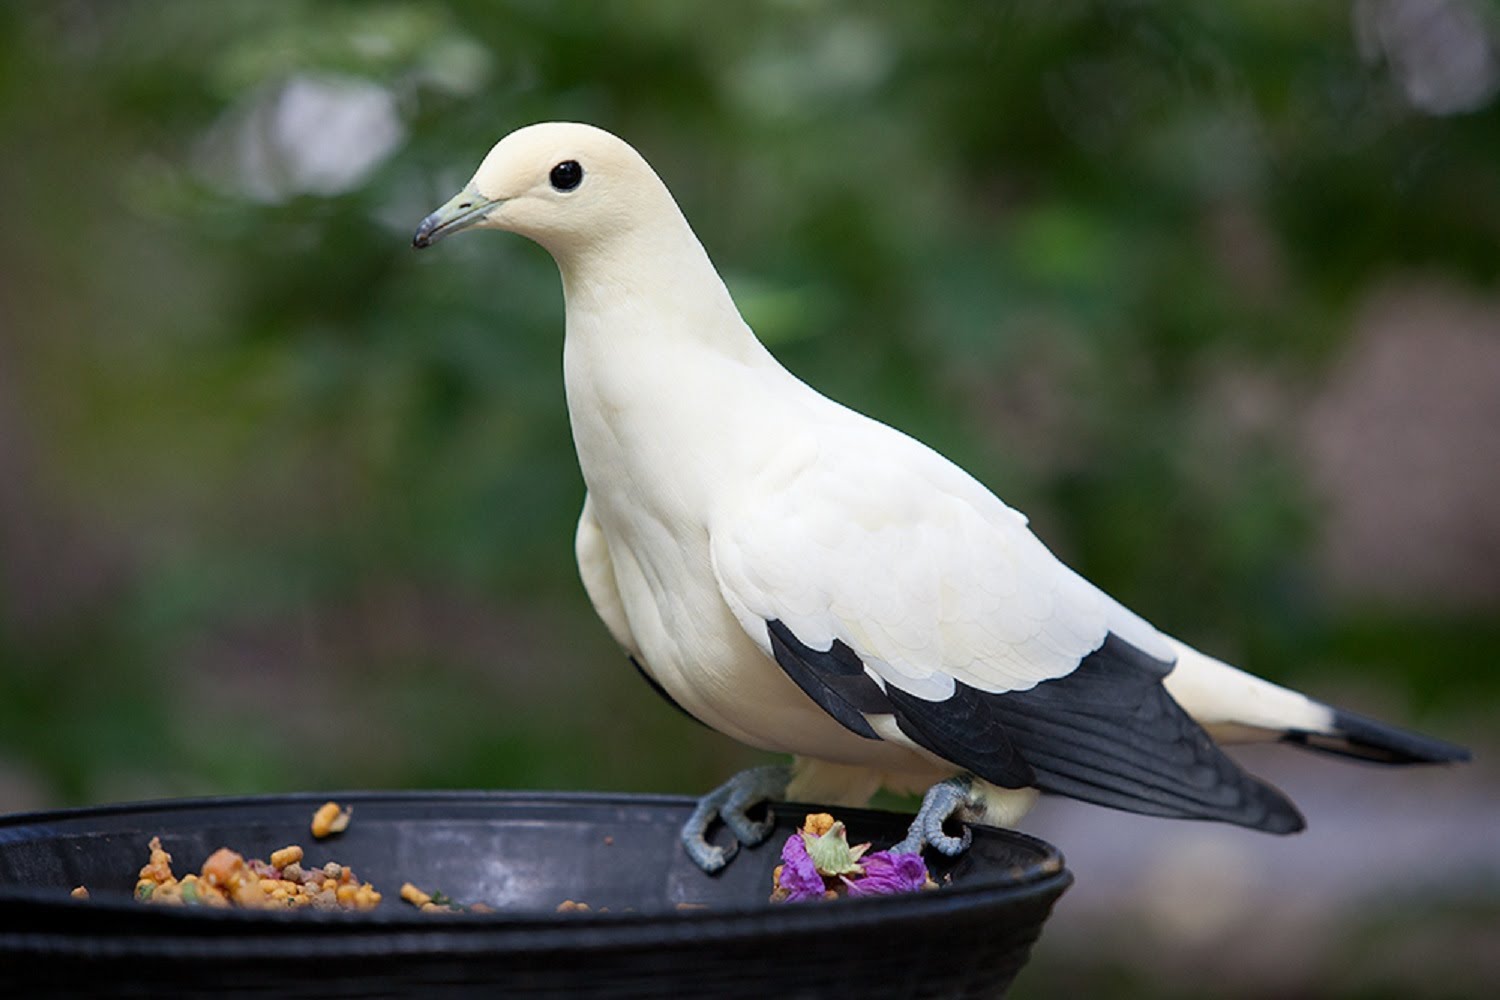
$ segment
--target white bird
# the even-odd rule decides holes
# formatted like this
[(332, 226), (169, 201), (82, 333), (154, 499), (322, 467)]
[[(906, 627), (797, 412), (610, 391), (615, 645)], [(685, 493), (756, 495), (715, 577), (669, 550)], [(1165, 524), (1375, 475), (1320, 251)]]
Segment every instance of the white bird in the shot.
[(745, 811), (768, 797), (860, 804), (879, 787), (929, 791), (902, 850), (961, 851), (969, 839), (944, 834), (945, 819), (1013, 825), (1043, 790), (1135, 812), (1229, 822), (1280, 834), (1302, 829), (1303, 819), (1285, 795), (1245, 773), (1214, 741), (1276, 740), (1390, 764), (1467, 759), (1465, 749), (1338, 710), (1211, 659), (1157, 630), (1060, 562), (1029, 530), (1026, 519), (949, 460), (900, 432), (827, 399), (784, 369), (755, 337), (666, 186), (631, 145), (583, 123), (544, 123), (520, 129), (496, 143), (464, 190), (421, 222), (413, 243), (422, 248), (465, 228), (497, 228), (531, 238), (551, 252), (561, 272), (565, 301), (564, 376), (572, 431), (587, 492), (575, 539), (581, 577), (599, 617), (649, 681), (694, 718), (748, 745), (794, 755), (792, 767), (753, 768), (706, 796), (682, 833), (687, 851), (705, 871), (722, 867), (732, 853), (707, 842), (708, 827), (718, 817), (741, 842), (756, 843), (770, 831)]

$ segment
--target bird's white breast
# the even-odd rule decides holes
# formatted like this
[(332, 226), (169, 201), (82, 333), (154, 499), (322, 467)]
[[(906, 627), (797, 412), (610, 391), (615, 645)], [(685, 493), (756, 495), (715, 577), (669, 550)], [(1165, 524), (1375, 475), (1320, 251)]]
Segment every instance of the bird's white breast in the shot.
[(787, 373), (744, 331), (754, 349), (737, 358), (666, 329), (598, 329), (594, 316), (570, 312), (564, 363), (569, 412), (580, 465), (614, 569), (615, 581), (633, 638), (654, 678), (688, 711), (728, 736), (760, 748), (899, 770), (914, 766), (910, 751), (891, 743), (864, 740), (844, 729), (804, 695), (754, 643), (724, 601), (714, 571), (709, 540), (715, 520), (741, 503), (765, 470), (817, 457), (805, 453), (807, 414), (828, 404)]

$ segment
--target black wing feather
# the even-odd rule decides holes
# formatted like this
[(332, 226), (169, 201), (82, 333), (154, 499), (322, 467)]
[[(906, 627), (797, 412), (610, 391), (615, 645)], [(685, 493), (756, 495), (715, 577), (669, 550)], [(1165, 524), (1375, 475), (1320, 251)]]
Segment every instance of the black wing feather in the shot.
[[(985, 695), (959, 683), (960, 697), (985, 699), (991, 714), (1035, 772), (1038, 788), (1101, 804), (1154, 815), (1219, 820), (1282, 834), (1303, 828), (1302, 816), (1284, 795), (1240, 769), (1167, 693), (1162, 681), (1173, 665), (1153, 658), (1111, 633), (1100, 648), (1084, 657), (1074, 672), (1021, 691)], [(950, 703), (921, 703), (935, 716), (948, 712)]]
[(1151, 815), (1219, 820), (1279, 834), (1303, 829), (1303, 819), (1285, 795), (1242, 770), (1168, 694), (1162, 682), (1174, 664), (1156, 659), (1112, 633), (1070, 673), (1023, 691), (988, 693), (956, 681), (954, 694), (941, 702), (927, 701), (888, 683), (884, 690), (866, 673), (855, 651), (837, 639), (826, 652), (802, 644), (780, 620), (767, 623), (775, 659), (795, 683), (838, 722), (863, 737), (879, 739), (865, 716), (890, 713), (905, 736), (936, 755), (1002, 787), (1035, 787), (1099, 804)]
[(942, 758), (959, 764), (985, 780), (1003, 787), (1018, 788), (1037, 784), (1038, 776), (1007, 733), (1007, 725), (994, 713), (993, 697), (960, 683), (954, 695), (940, 703), (929, 702), (908, 693), (893, 685), (887, 685), (886, 694), (898, 728), (914, 742)]
[(843, 642), (835, 639), (828, 651), (819, 651), (806, 646), (779, 620), (768, 621), (768, 631), (775, 660), (795, 683), (827, 713), (846, 728), (860, 736), (876, 740), (880, 738), (865, 718), (865, 714), (884, 714), (890, 712), (890, 706), (879, 686), (866, 672), (857, 654)]

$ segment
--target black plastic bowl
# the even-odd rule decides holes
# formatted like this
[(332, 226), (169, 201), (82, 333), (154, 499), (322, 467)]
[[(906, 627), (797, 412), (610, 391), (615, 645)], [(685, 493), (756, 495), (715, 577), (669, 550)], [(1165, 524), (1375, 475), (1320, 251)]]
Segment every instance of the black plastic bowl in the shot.
[[(762, 847), (742, 851), (723, 874), (710, 878), (692, 866), (676, 839), (692, 803), (684, 798), (628, 795), (454, 792), (317, 794), (162, 802), (0, 817), (0, 993), (81, 995), (484, 996), (734, 997), (875, 996), (989, 997), (1002, 993), (1020, 969), (1056, 899), (1072, 880), (1055, 848), (1014, 832), (976, 828), (972, 850), (955, 863), (933, 865), (941, 890), (896, 897), (771, 905), (767, 901), (781, 845), (813, 806), (778, 806), (778, 832)], [(129, 896), (153, 835), (160, 835), (181, 876), (222, 845), (257, 858), (292, 842), (304, 845), (308, 863), (344, 862), (386, 895), (379, 909), (364, 913), (234, 911), (140, 904)], [(422, 914), (396, 898), (403, 882), (498, 908), (491, 914)], [(905, 833), (902, 816), (839, 808), (853, 840), (887, 845)], [(355, 808), (348, 832), (318, 843), (308, 833), (312, 812), (329, 797)], [(588, 903), (588, 913), (556, 913), (567, 899)], [(90, 900), (68, 898), (77, 884), (89, 888)]]

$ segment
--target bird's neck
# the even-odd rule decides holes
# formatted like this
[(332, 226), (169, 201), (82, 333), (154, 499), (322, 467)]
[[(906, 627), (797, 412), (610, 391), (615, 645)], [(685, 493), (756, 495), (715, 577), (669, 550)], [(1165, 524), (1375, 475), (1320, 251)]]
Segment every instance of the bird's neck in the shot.
[(776, 412), (775, 398), (793, 378), (773, 359), (745, 324), (707, 255), (683, 222), (681, 231), (655, 234), (619, 251), (560, 261), (566, 301), (565, 379), (571, 423), (581, 469), (608, 530), (612, 515), (678, 522), (706, 517), (716, 491), (748, 465), (747, 448), (754, 449), (755, 423)]
[(707, 253), (673, 204), (659, 225), (631, 232), (627, 237), (558, 257), (566, 303), (566, 374), (570, 392), (592, 382), (614, 410), (653, 404), (651, 392), (695, 378), (706, 378), (713, 369), (726, 365), (773, 376), (785, 373), (745, 323)]
[(567, 335), (570, 346), (600, 353), (707, 350), (746, 360), (768, 356), (745, 322), (703, 247), (679, 215), (656, 229), (641, 231), (609, 243), (584, 248), (559, 259), (566, 302)]

